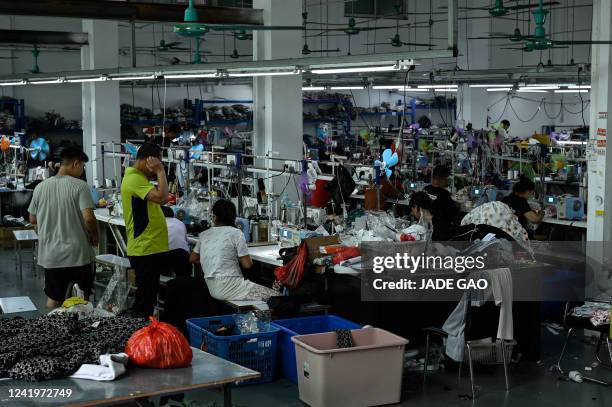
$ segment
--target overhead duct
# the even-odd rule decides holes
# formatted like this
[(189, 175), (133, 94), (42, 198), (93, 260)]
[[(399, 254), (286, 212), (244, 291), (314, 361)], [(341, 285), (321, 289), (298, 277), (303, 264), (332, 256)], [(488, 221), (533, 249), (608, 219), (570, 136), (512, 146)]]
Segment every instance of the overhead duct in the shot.
[[(96, 0), (30, 0), (24, 1), (0, 0), (0, 14), (7, 15), (23, 15), (88, 19), (148, 21), (180, 23), (184, 21), (185, 5), (148, 3), (139, 3)], [(210, 24), (228, 24), (263, 25), (263, 12), (259, 9), (236, 8), (209, 6), (196, 6), (199, 18), (199, 23)]]
[(73, 45), (80, 46), (88, 44), (88, 33), (74, 32), (44, 31), (22, 30), (10, 30), (0, 29), (0, 44), (17, 44), (21, 45), (25, 44), (32, 45)]

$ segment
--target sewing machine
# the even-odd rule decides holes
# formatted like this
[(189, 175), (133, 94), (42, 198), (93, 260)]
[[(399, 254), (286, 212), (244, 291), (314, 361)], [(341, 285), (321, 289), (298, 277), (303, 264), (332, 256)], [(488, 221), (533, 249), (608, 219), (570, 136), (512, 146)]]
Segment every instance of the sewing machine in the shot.
[(558, 219), (578, 220), (582, 220), (585, 215), (585, 209), (584, 200), (579, 197), (569, 196), (565, 195), (558, 198), (557, 209), (557, 215)]
[(318, 208), (308, 207), (307, 210), (307, 217), (312, 223), (316, 225), (320, 225), (324, 223), (327, 219), (327, 213), (325, 209), (323, 208)]
[(282, 247), (291, 247), (300, 245), (302, 238), (302, 232), (300, 229), (289, 227), (284, 226), (279, 228), (279, 237)]

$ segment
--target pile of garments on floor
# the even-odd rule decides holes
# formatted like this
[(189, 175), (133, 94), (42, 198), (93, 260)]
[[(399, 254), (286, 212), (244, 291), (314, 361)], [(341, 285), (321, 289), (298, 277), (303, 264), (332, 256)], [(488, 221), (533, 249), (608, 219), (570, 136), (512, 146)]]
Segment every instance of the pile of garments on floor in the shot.
[(61, 313), (62, 314), (47, 315), (32, 319), (15, 318), (11, 319), (0, 319), (0, 378), (10, 378), (31, 381), (45, 380), (70, 376), (85, 364), (99, 364), (101, 355), (122, 353), (133, 333), (149, 324), (145, 319), (119, 316), (107, 318), (99, 317), (87, 317), (79, 320), (77, 314)]
[(586, 303), (578, 307), (573, 308), (571, 314), (573, 316), (583, 318), (589, 318), (590, 322), (595, 326), (599, 326), (606, 325), (610, 324), (612, 315), (612, 309), (611, 305), (607, 303), (589, 302), (584, 302)]

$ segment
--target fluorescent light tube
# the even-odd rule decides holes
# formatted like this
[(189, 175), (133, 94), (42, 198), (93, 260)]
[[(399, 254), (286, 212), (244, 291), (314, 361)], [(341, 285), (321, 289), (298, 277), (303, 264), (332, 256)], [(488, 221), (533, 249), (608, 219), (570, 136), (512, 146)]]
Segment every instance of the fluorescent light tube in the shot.
[(562, 90), (555, 90), (554, 93), (587, 93), (590, 91), (586, 89), (564, 89)]
[(567, 88), (572, 89), (591, 89), (591, 85), (571, 85)]
[(541, 90), (554, 90), (559, 89), (559, 86), (555, 85), (547, 85), (545, 86), (529, 86), (519, 88), (522, 89)]
[(517, 92), (522, 93), (548, 93), (548, 91), (546, 90), (535, 89), (529, 88), (521, 88), (517, 90)]
[(362, 86), (343, 86), (333, 87), (332, 85), (331, 90), (361, 90), (365, 88)]
[(292, 71), (288, 71), (284, 72), (263, 72), (241, 73), (228, 73), (229, 77), (248, 77), (269, 76), (276, 76), (293, 75), (297, 75), (297, 73)]
[(423, 89), (432, 89), (451, 88), (458, 88), (458, 85), (446, 84), (437, 84), (435, 85), (419, 85), (418, 88)]
[(322, 91), (326, 89), (325, 87), (319, 87), (313, 86), (311, 87), (302, 87), (302, 91)]
[(18, 81), (6, 82), (0, 82), (0, 86), (16, 86), (25, 85), (26, 83), (26, 81), (22, 80)]
[(422, 89), (409, 87), (405, 87), (400, 85), (379, 85), (377, 86), (373, 86), (372, 89), (379, 90), (393, 90), (413, 92), (427, 92), (430, 90), (426, 89)]
[(316, 74), (333, 74), (348, 73), (371, 72), (379, 72), (396, 71), (400, 71), (397, 67), (393, 65), (388, 66), (377, 66), (365, 67), (343, 68), (319, 69), (315, 69), (311, 70), (311, 73)]
[(489, 88), (485, 90), (488, 92), (502, 92), (500, 91), (508, 92), (512, 90), (512, 88)]
[(164, 75), (164, 78), (169, 79), (181, 79), (202, 78), (213, 78), (217, 77), (215, 73), (203, 73), (199, 74), (176, 74)]
[(470, 88), (511, 88), (514, 86), (511, 84), (477, 84), (473, 85), (469, 85)]
[(95, 82), (99, 82), (108, 80), (108, 78), (106, 77), (96, 77), (94, 78), (82, 78), (66, 79), (65, 82), (72, 83), (76, 83)]
[(126, 77), (119, 76), (109, 77), (110, 80), (122, 81), (135, 80), (150, 80), (155, 79), (155, 75), (145, 75), (143, 76), (124, 76)]
[(562, 145), (586, 145), (587, 143), (588, 142), (582, 141), (564, 140), (559, 140), (555, 143)]
[(433, 90), (436, 92), (455, 92), (459, 91), (457, 89), (445, 88), (437, 88)]
[(49, 80), (33, 81), (27, 83), (31, 84), (55, 84), (60, 83), (60, 79), (58, 78), (53, 80)]

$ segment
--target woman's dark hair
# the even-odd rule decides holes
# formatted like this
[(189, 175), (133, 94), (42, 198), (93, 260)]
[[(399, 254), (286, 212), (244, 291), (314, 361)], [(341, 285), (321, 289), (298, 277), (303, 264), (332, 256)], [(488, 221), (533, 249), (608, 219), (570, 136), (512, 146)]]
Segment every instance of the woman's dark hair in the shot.
[(175, 217), (174, 212), (169, 206), (162, 205), (161, 208), (165, 218), (173, 218)]
[(215, 215), (217, 224), (225, 226), (235, 226), (236, 220), (236, 208), (234, 204), (229, 200), (221, 199), (214, 203), (212, 209), (212, 213)]
[(410, 208), (416, 207), (420, 208), (425, 209), (431, 212), (433, 207), (433, 201), (425, 191), (419, 191), (412, 194), (410, 198), (409, 205)]
[(177, 135), (181, 133), (182, 132), (182, 128), (179, 124), (173, 123), (168, 127), (168, 131)]
[(501, 121), (501, 124), (506, 126), (509, 127), (510, 127), (510, 122), (507, 120), (505, 119)]
[(521, 176), (519, 180), (513, 187), (513, 192), (516, 193), (522, 193), (535, 190), (535, 185), (533, 181), (526, 177), (522, 176)]

